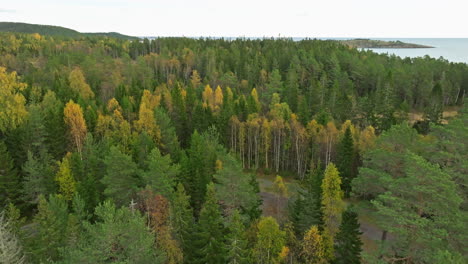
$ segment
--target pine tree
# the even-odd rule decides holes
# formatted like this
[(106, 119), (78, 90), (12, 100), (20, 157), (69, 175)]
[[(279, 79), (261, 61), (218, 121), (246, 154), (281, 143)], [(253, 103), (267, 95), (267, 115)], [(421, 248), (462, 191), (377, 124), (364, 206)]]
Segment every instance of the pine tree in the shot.
[(148, 158), (148, 170), (143, 173), (143, 181), (145, 185), (150, 187), (154, 192), (161, 194), (166, 198), (171, 199), (174, 191), (175, 185), (175, 180), (179, 173), (179, 164), (172, 164), (171, 157), (168, 155), (162, 156), (158, 148), (154, 148), (151, 152)]
[(193, 228), (194, 223), (192, 207), (191, 209), (190, 204), (190, 197), (186, 195), (183, 185), (179, 183), (176, 190), (174, 194), (173, 202), (171, 204), (171, 218), (172, 222), (171, 225), (174, 231), (176, 238), (180, 244), (184, 252), (184, 259), (186, 260), (189, 258), (191, 241), (191, 235)]
[(343, 193), (340, 186), (341, 184), (341, 179), (338, 171), (333, 163), (329, 163), (325, 171), (324, 178), (322, 184), (322, 201), (323, 219), (325, 227), (333, 238), (338, 230), (341, 220), (341, 216), (343, 209), (344, 211)]
[(39, 262), (45, 262), (49, 260), (58, 260), (60, 248), (65, 246), (65, 241), (68, 234), (67, 232), (68, 216), (68, 209), (65, 200), (57, 196), (51, 195), (50, 194), (48, 202), (42, 195), (39, 199), (38, 212), (34, 217), (34, 221), (37, 225), (37, 235), (31, 240), (27, 242), (32, 244), (31, 246), (33, 255), (33, 259)]
[(140, 215), (138, 211), (133, 211), (125, 207), (117, 209), (113, 203), (107, 201), (95, 208), (96, 221), (92, 224), (88, 222), (84, 223), (84, 231), (76, 246), (71, 246), (62, 251), (63, 263), (101, 263), (105, 262), (126, 263), (155, 263), (159, 264), (166, 263), (164, 258), (159, 250), (155, 248), (155, 241), (154, 234), (151, 233), (145, 222), (145, 218)]
[(350, 127), (348, 126), (342, 139), (339, 145), (337, 167), (340, 173), (342, 181), (342, 188), (345, 197), (349, 197), (351, 190), (351, 182), (355, 175), (354, 162), (355, 158), (355, 154), (353, 138), (352, 136)]
[(138, 182), (138, 174), (139, 174), (137, 166), (128, 155), (121, 153), (117, 147), (112, 147), (109, 154), (106, 158), (104, 162), (106, 166), (106, 173), (101, 181), (105, 186), (104, 194), (114, 200), (119, 205), (125, 205), (129, 203), (133, 194), (135, 193)]
[(242, 213), (246, 212), (248, 213), (256, 207), (258, 196), (250, 182), (250, 175), (244, 172), (239, 162), (231, 154), (223, 154), (220, 161), (223, 167), (219, 169), (214, 176), (216, 183), (216, 187), (218, 199), (223, 205), (227, 215), (231, 214), (233, 210), (241, 210)]
[(26, 263), (26, 260), (23, 251), (22, 247), (16, 235), (11, 231), (11, 227), (12, 223), (11, 224), (5, 215), (4, 212), (0, 212), (0, 263), (10, 263), (21, 264)]
[(358, 221), (357, 214), (350, 208), (343, 212), (342, 218), (342, 222), (340, 226), (340, 229), (335, 238), (335, 255), (337, 264), (357, 264), (361, 263), (361, 252), (362, 242), (360, 238), (362, 232), (360, 232), (360, 226)]
[(233, 210), (235, 211), (232, 213), (230, 221), (228, 225), (228, 229), (229, 233), (227, 237), (227, 247), (228, 251), (227, 258), (227, 263), (232, 264), (239, 264), (248, 263), (248, 258), (249, 252), (247, 246), (247, 241), (245, 235), (245, 227), (241, 220), (241, 216), (237, 210)]
[(213, 183), (211, 183), (207, 186), (206, 199), (200, 212), (200, 216), (196, 227), (196, 231), (194, 235), (192, 250), (192, 261), (189, 263), (206, 263), (210, 264), (225, 263), (226, 247), (224, 239), (224, 231), (223, 220), (219, 206), (216, 199), (215, 187)]

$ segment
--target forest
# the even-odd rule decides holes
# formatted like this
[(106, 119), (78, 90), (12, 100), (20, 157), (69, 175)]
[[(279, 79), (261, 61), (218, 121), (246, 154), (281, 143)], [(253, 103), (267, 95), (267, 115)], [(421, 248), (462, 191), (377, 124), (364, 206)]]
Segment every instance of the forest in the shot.
[(468, 256), (468, 188), (468, 108), (464, 103), (468, 85), (468, 65), (430, 58), (402, 58), (349, 47), (336, 41), (309, 39), (297, 41), (288, 38), (240, 39), (184, 38), (126, 39), (98, 36), (70, 36), (12, 33), (0, 33), (0, 263), (261, 263), (335, 263), (339, 264), (370, 263), (466, 263)]

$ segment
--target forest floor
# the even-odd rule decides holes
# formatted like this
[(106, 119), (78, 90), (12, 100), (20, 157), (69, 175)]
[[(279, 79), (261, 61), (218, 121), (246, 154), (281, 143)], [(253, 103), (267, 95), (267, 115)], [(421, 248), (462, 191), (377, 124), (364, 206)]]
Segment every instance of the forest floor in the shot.
[[(279, 223), (283, 224), (287, 221), (289, 212), (288, 207), (289, 201), (296, 196), (297, 192), (301, 188), (296, 180), (290, 177), (282, 177), (288, 189), (288, 197), (279, 197), (274, 191), (274, 182), (276, 175), (274, 174), (262, 174), (258, 173), (257, 177), (260, 187), (260, 195), (263, 200), (262, 208), (263, 216), (271, 216), (277, 219)], [(359, 215), (359, 221), (361, 226), (363, 249), (366, 252), (375, 252), (378, 248), (379, 242), (381, 239), (383, 230), (379, 227), (374, 219), (364, 210)], [(387, 239), (391, 239), (391, 235), (387, 235)], [(354, 203), (351, 201), (345, 201), (348, 203)]]
[[(443, 112), (442, 124), (447, 124), (449, 120), (457, 116), (458, 112), (460, 109), (460, 107), (456, 106), (452, 106), (454, 107), (447, 107)], [(408, 114), (408, 117), (409, 123), (414, 124), (415, 122), (424, 120), (424, 116), (422, 112), (418, 112), (414, 111)]]

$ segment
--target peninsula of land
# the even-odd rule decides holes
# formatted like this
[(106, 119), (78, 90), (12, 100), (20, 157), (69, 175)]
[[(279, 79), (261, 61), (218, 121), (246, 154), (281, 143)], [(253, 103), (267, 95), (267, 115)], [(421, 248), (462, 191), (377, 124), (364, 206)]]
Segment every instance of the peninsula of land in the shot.
[(394, 49), (401, 49), (406, 48), (404, 49), (421, 48), (435, 48), (431, 46), (410, 43), (406, 43), (398, 40), (396, 41), (373, 40), (371, 39), (351, 39), (349, 40), (341, 40), (342, 43), (351, 47), (358, 48), (372, 48), (377, 49), (375, 48)]

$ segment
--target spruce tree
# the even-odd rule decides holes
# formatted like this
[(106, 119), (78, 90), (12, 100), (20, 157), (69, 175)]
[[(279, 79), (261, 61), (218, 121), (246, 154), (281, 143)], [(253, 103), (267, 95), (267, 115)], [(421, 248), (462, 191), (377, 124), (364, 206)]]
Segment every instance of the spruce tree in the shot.
[(170, 155), (162, 156), (158, 148), (154, 148), (149, 155), (147, 163), (148, 169), (143, 175), (143, 180), (144, 184), (150, 187), (155, 193), (160, 194), (169, 199), (172, 199), (172, 195), (174, 191), (176, 178), (179, 173), (179, 164), (172, 164), (172, 161)]
[(235, 210), (232, 214), (230, 223), (228, 225), (228, 229), (229, 233), (227, 239), (227, 247), (228, 251), (227, 258), (227, 263), (232, 264), (237, 264), (248, 263), (248, 259), (249, 251), (247, 247), (247, 241), (245, 235), (245, 227), (241, 220), (241, 215), (240, 217), (239, 211)]
[(342, 215), (342, 222), (338, 233), (335, 238), (335, 260), (337, 264), (357, 264), (361, 263), (361, 259), (362, 243), (360, 237), (362, 233), (359, 229), (360, 227), (357, 216), (357, 213), (348, 208)]
[(20, 189), (21, 189), (20, 185), (19, 176), (14, 166), (13, 161), (8, 151), (6, 146), (3, 141), (0, 141), (0, 207), (6, 206), (8, 202), (12, 202), (16, 203), (18, 199)]
[(193, 230), (194, 219), (193, 218), (193, 211), (190, 205), (190, 197), (186, 195), (184, 187), (181, 183), (179, 183), (175, 192), (173, 200), (171, 204), (171, 211), (172, 227), (174, 231), (176, 239), (178, 240), (184, 252), (184, 258), (185, 260), (189, 259), (190, 252), (191, 238), (191, 234)]
[(210, 183), (207, 187), (206, 198), (202, 208), (200, 214), (193, 240), (192, 254), (193, 260), (189, 263), (197, 263), (216, 264), (225, 262), (226, 252), (226, 247), (224, 239), (224, 231), (223, 220), (216, 196), (214, 183)]
[(355, 177), (354, 168), (354, 159), (355, 155), (353, 138), (352, 136), (350, 127), (348, 126), (342, 139), (340, 143), (339, 148), (337, 167), (340, 173), (342, 181), (342, 189), (344, 192), (345, 197), (349, 197), (351, 190), (351, 180)]
[(192, 136), (190, 147), (187, 151), (187, 155), (182, 157), (181, 165), (182, 175), (182, 181), (186, 188), (187, 193), (191, 198), (191, 204), (194, 209), (195, 215), (198, 215), (205, 198), (206, 188), (207, 184), (211, 182), (214, 171), (216, 155), (212, 146), (215, 144), (212, 142), (208, 143), (204, 136), (195, 131)]

